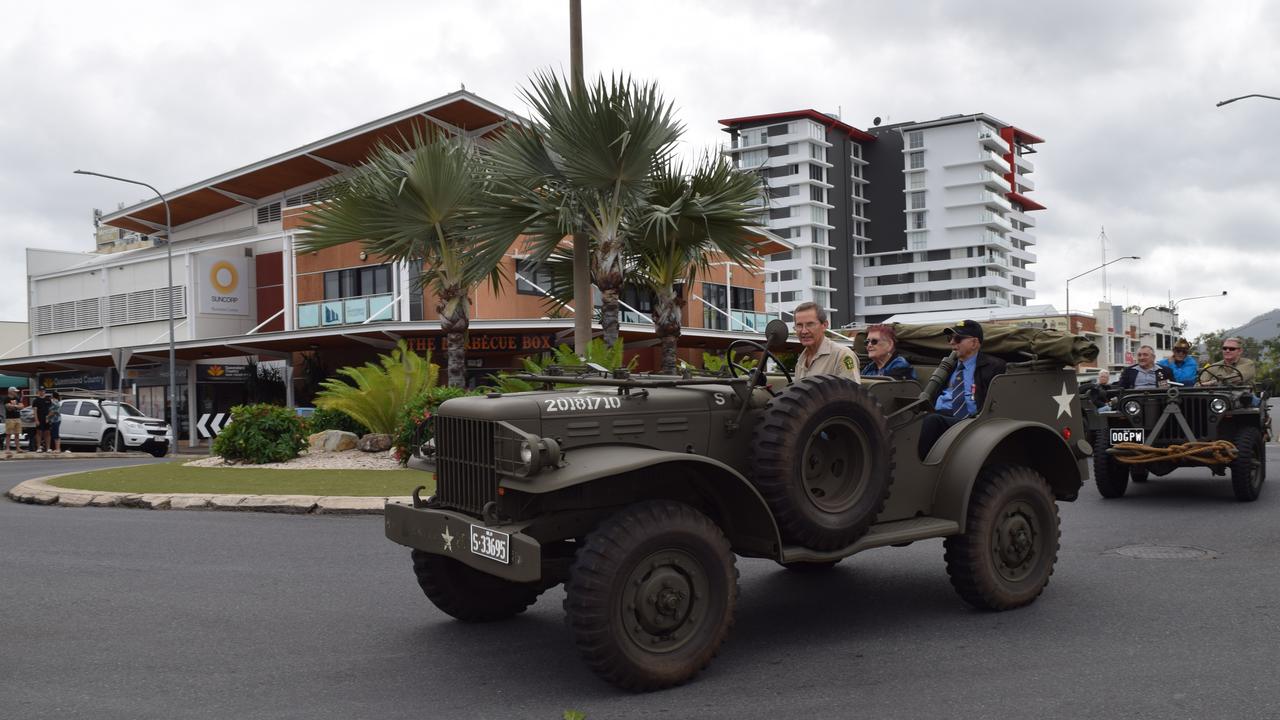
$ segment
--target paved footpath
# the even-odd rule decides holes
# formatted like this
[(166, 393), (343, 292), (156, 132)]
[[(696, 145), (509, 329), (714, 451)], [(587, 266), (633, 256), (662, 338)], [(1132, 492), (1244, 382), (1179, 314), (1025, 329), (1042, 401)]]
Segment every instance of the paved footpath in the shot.
[(337, 496), (215, 494), (205, 493), (163, 493), (147, 494), (83, 490), (59, 486), (58, 478), (95, 468), (80, 468), (72, 472), (44, 475), (22, 481), (4, 494), (9, 498), (20, 503), (74, 507), (122, 507), (158, 510), (223, 510), (302, 514), (381, 514), (387, 501), (410, 503), (411, 497), (359, 497)]

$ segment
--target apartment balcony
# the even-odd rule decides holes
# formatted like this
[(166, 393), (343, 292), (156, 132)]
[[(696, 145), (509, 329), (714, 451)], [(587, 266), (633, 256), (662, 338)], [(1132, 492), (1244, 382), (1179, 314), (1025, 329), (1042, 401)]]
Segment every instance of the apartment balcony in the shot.
[(297, 328), (301, 329), (349, 325), (358, 325), (375, 322), (395, 321), (397, 313), (394, 295), (384, 294), (307, 303), (302, 303), (297, 306)]
[(1019, 173), (1015, 176), (1014, 180), (1019, 187), (1018, 192), (1026, 192), (1035, 190), (1035, 183), (1024, 174)]
[[(1002, 193), (1007, 193), (1010, 187), (1008, 181), (1003, 178), (1001, 174), (986, 169), (975, 171), (968, 168), (959, 167), (948, 173), (944, 187), (949, 188), (958, 188), (975, 185), (981, 185), (990, 190)], [(908, 189), (910, 189), (908, 180)]]
[(995, 133), (988, 133), (984, 132), (979, 135), (979, 141), (982, 147), (993, 152), (1002, 153), (1008, 152), (1009, 148), (1009, 143)]
[(1034, 165), (1027, 159), (1025, 155), (1014, 155), (1014, 165), (1021, 173), (1025, 174), (1034, 172)]

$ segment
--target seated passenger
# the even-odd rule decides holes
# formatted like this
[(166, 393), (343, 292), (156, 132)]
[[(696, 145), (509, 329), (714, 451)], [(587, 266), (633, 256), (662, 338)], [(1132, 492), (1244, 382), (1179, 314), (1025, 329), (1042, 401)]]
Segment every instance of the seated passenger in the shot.
[(1192, 386), (1196, 383), (1199, 372), (1198, 362), (1195, 357), (1189, 356), (1190, 344), (1185, 338), (1178, 338), (1173, 344), (1171, 357), (1160, 360), (1157, 364), (1170, 371), (1174, 381), (1185, 386)]
[(896, 333), (891, 325), (877, 324), (868, 328), (865, 345), (870, 362), (863, 366), (861, 373), (862, 377), (883, 376), (901, 380), (913, 380), (918, 379), (915, 370), (908, 361), (896, 352)]
[(1104, 368), (1099, 372), (1095, 382), (1086, 391), (1086, 395), (1092, 404), (1100, 410), (1108, 407), (1108, 403), (1107, 392), (1110, 388), (1110, 378), (1108, 369)]
[(931, 447), (945, 431), (965, 418), (978, 414), (985, 400), (987, 391), (993, 378), (1006, 370), (1006, 363), (999, 358), (980, 352), (983, 336), (982, 325), (972, 320), (964, 320), (953, 327), (945, 328), (944, 332), (957, 355), (958, 362), (950, 377), (946, 388), (936, 400), (934, 412), (925, 416), (922, 424), (918, 450), (920, 457), (925, 457)]
[(1222, 347), (1222, 360), (1207, 366), (1204, 371), (1200, 385), (1211, 386), (1220, 384), (1227, 385), (1252, 385), (1256, 375), (1256, 367), (1253, 361), (1243, 356), (1243, 341), (1237, 337), (1231, 337), (1223, 340)]
[(1138, 363), (1129, 367), (1122, 371), (1119, 382), (1120, 387), (1126, 389), (1150, 389), (1167, 387), (1169, 381), (1173, 379), (1172, 373), (1166, 368), (1155, 364), (1155, 351), (1150, 345), (1144, 345), (1139, 348), (1138, 355)]
[(856, 355), (847, 347), (829, 340), (826, 335), (829, 325), (826, 309), (812, 302), (805, 302), (796, 307), (794, 313), (794, 328), (797, 336), (804, 349), (797, 359), (794, 374), (795, 381), (812, 375), (827, 374), (849, 377), (856, 382), (860, 380)]

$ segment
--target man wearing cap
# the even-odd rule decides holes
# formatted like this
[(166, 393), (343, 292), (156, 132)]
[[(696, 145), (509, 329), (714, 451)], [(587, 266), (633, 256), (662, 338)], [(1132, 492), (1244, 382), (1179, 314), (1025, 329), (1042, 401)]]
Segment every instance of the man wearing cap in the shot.
[(824, 374), (844, 376), (860, 382), (857, 358), (849, 348), (831, 341), (826, 337), (829, 321), (825, 309), (812, 302), (805, 302), (796, 307), (794, 313), (794, 327), (797, 337), (804, 348), (797, 360), (793, 376), (796, 381), (809, 376)]
[(9, 387), (7, 396), (5, 400), (5, 452), (8, 456), (11, 449), (21, 452), (20, 441), (20, 436), (22, 432), (21, 421), (21, 411), (23, 407), (23, 402), (16, 387)]
[(1256, 377), (1256, 367), (1253, 361), (1243, 356), (1243, 341), (1237, 337), (1230, 337), (1223, 340), (1221, 346), (1223, 358), (1220, 362), (1206, 366), (1201, 384), (1208, 386), (1221, 384), (1226, 385), (1251, 385)]
[(965, 320), (943, 330), (957, 357), (957, 364), (950, 377), (946, 388), (935, 401), (934, 413), (925, 416), (922, 424), (919, 448), (920, 457), (924, 457), (936, 441), (949, 428), (964, 419), (978, 414), (985, 400), (990, 383), (994, 377), (1005, 372), (1006, 364), (1002, 359), (980, 352), (984, 335), (982, 326), (974, 320)]
[(1197, 381), (1199, 370), (1197, 359), (1189, 356), (1190, 344), (1185, 338), (1178, 338), (1173, 344), (1171, 357), (1160, 360), (1157, 364), (1169, 370), (1172, 375), (1174, 381), (1185, 386), (1193, 386)]

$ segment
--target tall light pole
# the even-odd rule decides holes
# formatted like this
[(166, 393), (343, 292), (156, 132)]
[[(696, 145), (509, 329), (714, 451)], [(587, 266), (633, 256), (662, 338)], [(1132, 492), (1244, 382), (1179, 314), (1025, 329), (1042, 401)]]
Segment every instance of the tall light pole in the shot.
[(1219, 294), (1212, 294), (1189, 297), (1178, 300), (1171, 304), (1171, 310), (1176, 322), (1179, 315), (1179, 305), (1184, 302), (1192, 300), (1211, 298), (1220, 298), (1228, 295), (1228, 290), (1224, 290)]
[[(591, 336), (594, 305), (590, 277), (590, 244), (587, 234), (578, 229), (572, 237), (573, 271), (573, 287), (578, 309), (574, 317), (574, 353), (585, 360)], [(569, 0), (570, 22), (571, 88), (575, 96), (584, 93), (581, 7), (581, 0)], [(575, 102), (580, 102), (580, 97), (575, 97)]]
[[(90, 171), (74, 170), (75, 174), (95, 176), (145, 187), (151, 190), (160, 199), (164, 206), (168, 277), (167, 297), (168, 301), (169, 346), (168, 351), (169, 371), (169, 391), (170, 425), (173, 440), (169, 448), (170, 455), (177, 451), (179, 429), (177, 409), (178, 399), (176, 388), (176, 368), (173, 279), (172, 229), (170, 207), (166, 197), (152, 185), (139, 181)], [(118, 409), (117, 417), (122, 416)], [(122, 367), (119, 372), (124, 372)]]
[(1140, 256), (1124, 256), (1110, 261), (1067, 279), (1065, 283), (1066, 291), (1066, 297), (1065, 301), (1066, 305), (1065, 311), (1068, 321), (1068, 325), (1070, 329), (1070, 322), (1069, 285), (1071, 281), (1079, 278), (1118, 262), (1125, 260), (1141, 260)]
[(1215, 106), (1220, 107), (1241, 100), (1255, 97), (1280, 101), (1280, 97), (1254, 93), (1231, 98), (1217, 102)]

